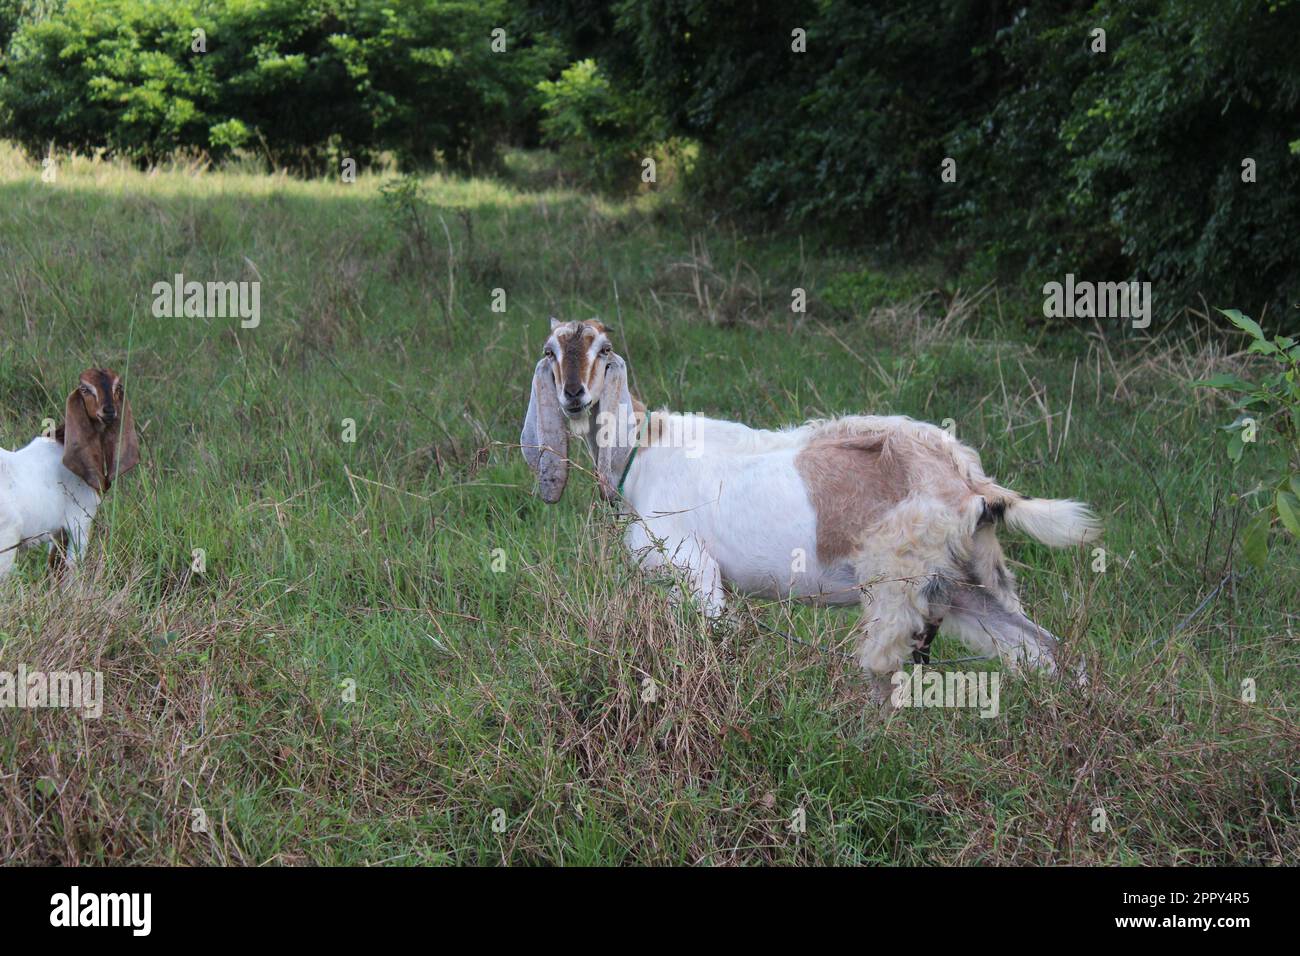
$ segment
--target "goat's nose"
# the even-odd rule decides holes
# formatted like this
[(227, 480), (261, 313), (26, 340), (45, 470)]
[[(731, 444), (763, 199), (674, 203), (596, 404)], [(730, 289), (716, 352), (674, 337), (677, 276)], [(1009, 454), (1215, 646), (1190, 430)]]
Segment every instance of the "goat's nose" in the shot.
[(565, 385), (564, 389), (565, 397), (574, 400), (578, 399), (582, 394), (584, 390), (584, 386), (580, 385)]

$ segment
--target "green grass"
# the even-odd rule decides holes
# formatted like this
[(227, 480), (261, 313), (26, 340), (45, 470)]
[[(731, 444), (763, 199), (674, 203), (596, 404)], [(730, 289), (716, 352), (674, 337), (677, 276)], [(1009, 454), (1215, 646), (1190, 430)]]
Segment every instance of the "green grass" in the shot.
[[(1206, 340), (1128, 340), (1116, 329), (1034, 331), (991, 290), (889, 299), (926, 284), (915, 275), (871, 277), (861, 262), (797, 237), (747, 238), (656, 194), (612, 202), (565, 189), (535, 157), (515, 156), (508, 181), (424, 179), (424, 201), (399, 211), (384, 201), (378, 174), (352, 184), (170, 169), (148, 174), (79, 159), (50, 184), (12, 151), (0, 152), (0, 447), (22, 446), (61, 408), (80, 368), (99, 363), (127, 372), (145, 463), (114, 488), (97, 518), (91, 561), (74, 583), (55, 589), (34, 555), (0, 589), (0, 668), (91, 666), (105, 672), (105, 714), (98, 722), (60, 711), (0, 710), (0, 854), (19, 863), (1295, 863), (1297, 855), (1300, 554), (1278, 539), (1266, 574), (1235, 566), (1234, 528), (1246, 514), (1229, 496), (1252, 487), (1251, 462), (1231, 471), (1217, 429), (1225, 410), (1187, 381), (1245, 360)], [(550, 315), (608, 319), (646, 402), (773, 426), (844, 412), (902, 413), (955, 424), (1000, 482), (1027, 493), (1085, 498), (1105, 516), (1108, 571), (1094, 574), (1089, 552), (1058, 552), (1005, 535), (1028, 608), (1091, 665), (1087, 689), (1036, 678), (1004, 680), (998, 719), (955, 710), (880, 711), (860, 674), (839, 657), (779, 638), (759, 622), (829, 648), (850, 646), (856, 614), (736, 600), (732, 616), (710, 628), (632, 571), (588, 477), (576, 474), (559, 506), (542, 505), (516, 448), (529, 379)], [(154, 319), (151, 285), (178, 272), (191, 279), (262, 279), (262, 325), (245, 331), (235, 319)], [(1182, 629), (1174, 631), (1234, 566), (1240, 575)], [(808, 315), (790, 313), (791, 287), (810, 290)], [(206, 573), (188, 573), (194, 548), (206, 551)], [(492, 288), (506, 289), (507, 312), (491, 312)], [(1241, 702), (1244, 678), (1257, 681), (1257, 702)], [(654, 703), (641, 700), (645, 677), (659, 689)], [(939, 658), (966, 653), (941, 637)], [(788, 826), (802, 806), (806, 833)]]

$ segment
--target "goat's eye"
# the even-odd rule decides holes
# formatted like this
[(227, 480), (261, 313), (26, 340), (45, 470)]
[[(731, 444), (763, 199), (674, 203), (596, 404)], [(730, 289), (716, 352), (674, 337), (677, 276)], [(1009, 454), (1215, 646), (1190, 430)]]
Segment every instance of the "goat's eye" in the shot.
[(86, 396), (93, 397), (93, 390), (83, 384), (80, 388), (81, 393)]
[(544, 357), (551, 359), (555, 359), (555, 353), (551, 348), (547, 347), (544, 351)]
[(599, 354), (602, 356), (606, 356), (610, 355), (612, 351), (612, 346), (606, 345), (600, 349)]

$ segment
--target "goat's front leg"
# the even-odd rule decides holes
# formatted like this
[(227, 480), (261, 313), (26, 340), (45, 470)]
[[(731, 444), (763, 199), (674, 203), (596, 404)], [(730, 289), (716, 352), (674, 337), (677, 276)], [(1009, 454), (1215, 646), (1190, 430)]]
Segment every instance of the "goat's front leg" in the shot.
[(21, 537), (17, 529), (18, 525), (16, 521), (7, 520), (3, 509), (0, 509), (0, 579), (5, 578), (13, 567)]
[(696, 602), (706, 616), (712, 618), (719, 617), (725, 609), (725, 601), (719, 564), (708, 551), (698, 544), (692, 547), (691, 557), (686, 568)]
[(67, 530), (62, 530), (51, 535), (47, 548), (47, 571), (58, 577), (70, 564), (68, 555), (69, 549)]
[[(67, 528), (60, 535), (64, 551), (64, 566), (69, 570), (75, 570), (84, 557), (88, 544), (91, 526), (91, 518), (79, 515), (70, 518)], [(52, 543), (51, 547), (58, 546)]]
[[(626, 544), (643, 571), (652, 572), (657, 569), (670, 568), (681, 575), (699, 607), (707, 617), (713, 618), (721, 615), (725, 608), (720, 565), (693, 534), (656, 538), (648, 531), (640, 521), (629, 526)], [(680, 585), (673, 588), (674, 601), (679, 601), (681, 597)]]

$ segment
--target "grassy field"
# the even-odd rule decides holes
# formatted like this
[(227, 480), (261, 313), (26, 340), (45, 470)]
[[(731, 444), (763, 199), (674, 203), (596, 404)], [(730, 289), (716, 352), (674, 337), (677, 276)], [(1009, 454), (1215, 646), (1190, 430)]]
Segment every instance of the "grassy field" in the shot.
[[(1223, 455), (1223, 404), (1188, 381), (1246, 360), (1195, 331), (1138, 341), (1117, 327), (1052, 331), (1024, 323), (1035, 303), (1010, 304), (997, 288), (931, 291), (920, 275), (880, 275), (798, 237), (748, 239), (659, 195), (609, 201), (566, 188), (536, 157), (516, 155), (501, 180), (429, 178), (385, 198), (382, 174), (350, 184), (176, 169), (145, 173), (79, 159), (44, 184), (38, 167), (0, 149), (0, 447), (20, 447), (56, 417), (82, 366), (108, 364), (128, 377), (145, 463), (115, 487), (98, 515), (90, 562), (74, 583), (52, 589), (35, 554), (0, 589), (0, 668), (96, 668), (105, 674), (104, 716), (94, 721), (63, 711), (0, 710), (0, 856), (9, 863), (423, 864), (1295, 863), (1299, 854), (1300, 553), (1279, 541), (1266, 574), (1235, 566), (1234, 532), (1246, 514), (1229, 496), (1252, 486), (1250, 455), (1235, 475)], [(551, 315), (608, 319), (645, 402), (773, 426), (844, 412), (902, 413), (955, 425), (1000, 482), (1030, 494), (1082, 497), (1106, 520), (1104, 574), (1086, 550), (1058, 552), (1005, 534), (1028, 609), (1092, 667), (1087, 689), (1039, 678), (1005, 679), (997, 719), (962, 710), (881, 711), (857, 670), (831, 651), (850, 647), (858, 614), (739, 600), (726, 620), (710, 627), (633, 573), (589, 476), (575, 474), (563, 503), (545, 507), (516, 448), (532, 368)], [(180, 272), (189, 280), (261, 280), (261, 322), (152, 317), (152, 284)], [(808, 314), (790, 312), (792, 287), (810, 291)], [(658, 683), (657, 701), (640, 699), (645, 676)], [(491, 311), (493, 288), (506, 290), (506, 312)], [(941, 637), (937, 658), (967, 654)], [(1234, 567), (1239, 574), (1186, 621)], [(1257, 683), (1256, 702), (1241, 701), (1245, 678)]]

